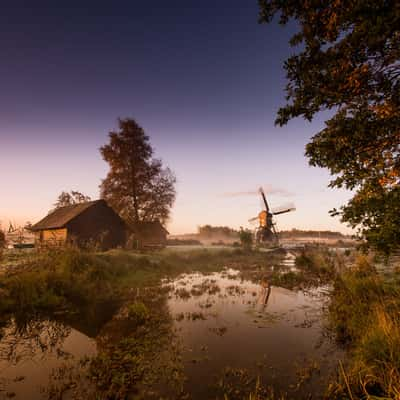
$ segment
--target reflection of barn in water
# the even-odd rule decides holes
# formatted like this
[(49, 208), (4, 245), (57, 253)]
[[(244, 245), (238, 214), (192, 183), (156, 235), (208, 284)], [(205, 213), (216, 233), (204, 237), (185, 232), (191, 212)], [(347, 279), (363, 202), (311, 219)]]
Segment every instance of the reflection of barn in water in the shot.
[(96, 338), (103, 328), (113, 317), (121, 305), (121, 300), (113, 300), (115, 301), (99, 302), (85, 305), (80, 307), (78, 313), (69, 313), (58, 320), (64, 324), (76, 330), (90, 338)]
[(104, 200), (97, 200), (59, 208), (53, 211), (40, 221), (31, 227), (31, 231), (35, 232), (35, 243), (40, 246), (62, 246), (68, 244), (72, 244), (82, 247), (90, 245), (94, 245), (98, 246), (102, 249), (107, 249), (125, 245), (126, 236), (126, 226), (124, 222)]

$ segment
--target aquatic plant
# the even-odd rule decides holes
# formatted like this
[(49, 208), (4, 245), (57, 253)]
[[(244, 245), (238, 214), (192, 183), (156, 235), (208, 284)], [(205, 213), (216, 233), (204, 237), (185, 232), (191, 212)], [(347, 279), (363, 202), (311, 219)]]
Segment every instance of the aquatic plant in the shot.
[(221, 391), (223, 395), (215, 397), (218, 399), (229, 400), (283, 400), (287, 397), (283, 394), (278, 394), (270, 387), (262, 384), (260, 377), (254, 377), (252, 373), (248, 369), (240, 368), (235, 368), (228, 366), (223, 369), (223, 370), (221, 375), (215, 386), (220, 393)]
[(179, 288), (175, 290), (175, 295), (183, 299), (189, 299), (191, 296), (191, 292), (184, 288)]
[(188, 320), (196, 321), (197, 320), (206, 320), (206, 319), (205, 315), (201, 312), (197, 312), (193, 311), (195, 312), (190, 312), (186, 313), (186, 316)]
[(138, 301), (128, 305), (128, 315), (129, 319), (133, 321), (137, 325), (141, 325), (143, 324), (150, 318), (150, 314), (149, 310), (143, 302)]

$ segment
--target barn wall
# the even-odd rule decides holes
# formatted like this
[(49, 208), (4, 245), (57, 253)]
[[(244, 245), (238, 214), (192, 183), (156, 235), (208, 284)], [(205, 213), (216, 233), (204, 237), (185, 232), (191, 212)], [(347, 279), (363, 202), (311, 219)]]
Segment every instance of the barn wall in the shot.
[(67, 231), (66, 227), (61, 229), (57, 229), (43, 230), (35, 233), (35, 241), (42, 245), (60, 245), (64, 244), (67, 238)]
[(80, 246), (93, 245), (97, 245), (104, 249), (114, 248), (120, 246), (124, 246), (126, 238), (125, 225), (119, 216), (104, 202), (99, 202), (86, 210), (67, 224), (68, 232), (68, 241), (76, 244)]
[(166, 234), (159, 232), (153, 232), (151, 233), (141, 234), (137, 234), (138, 239), (142, 242), (143, 245), (166, 245)]
[(130, 238), (130, 244), (133, 248), (140, 247), (138, 248), (149, 247), (165, 247), (167, 243), (167, 233), (161, 225), (157, 224), (147, 225), (145, 222), (144, 225), (134, 226), (132, 234)]

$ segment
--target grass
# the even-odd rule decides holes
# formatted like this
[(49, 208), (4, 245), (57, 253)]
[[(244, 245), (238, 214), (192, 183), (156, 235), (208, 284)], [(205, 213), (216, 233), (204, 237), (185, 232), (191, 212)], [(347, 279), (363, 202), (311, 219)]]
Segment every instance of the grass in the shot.
[(266, 268), (272, 260), (267, 260), (264, 253), (244, 251), (240, 249), (201, 249), (184, 252), (174, 252), (169, 250), (146, 254), (117, 250), (101, 253), (82, 252), (76, 249), (64, 249), (38, 253), (30, 253), (18, 256), (18, 262), (9, 266), (9, 258), (6, 262), (6, 272), (0, 275), (0, 313), (2, 320), (15, 316), (36, 317), (41, 314), (50, 315), (55, 312), (76, 312), (84, 305), (113, 300), (125, 300), (132, 297), (131, 288), (157, 286), (162, 278), (174, 278), (180, 274), (198, 271), (205, 273), (221, 270), (226, 267), (251, 268), (255, 265)]
[[(117, 250), (100, 253), (90, 253), (72, 249), (64, 249), (18, 257), (18, 262), (0, 277), (0, 314), (4, 320), (22, 315), (34, 319), (41, 315), (50, 316), (77, 312), (85, 305), (112, 300), (121, 302), (118, 313), (101, 330), (107, 334), (102, 338), (101, 334), (96, 338), (99, 354), (89, 361), (89, 378), (101, 398), (125, 399), (129, 394), (139, 392), (146, 398), (151, 398), (151, 394), (146, 395), (146, 389), (162, 377), (181, 397), (184, 383), (178, 354), (167, 352), (174, 344), (171, 316), (166, 308), (166, 294), (159, 287), (162, 278), (172, 279), (183, 273), (200, 272), (207, 274), (229, 268), (239, 269), (242, 278), (258, 281), (266, 274), (271, 273), (271, 266), (276, 266), (272, 278), (272, 284), (290, 288), (304, 284), (320, 284), (335, 276), (337, 267), (341, 260), (331, 252), (308, 249), (297, 257), (296, 262), (299, 272), (283, 272), (285, 267), (278, 267), (283, 255), (279, 252), (248, 251), (241, 249), (199, 249), (188, 251), (174, 251), (168, 250), (146, 254)], [(194, 293), (180, 287), (176, 294), (183, 297), (215, 292), (218, 288), (210, 281), (206, 285), (194, 287)], [(273, 398), (273, 392), (261, 391), (261, 387), (257, 386), (255, 392), (250, 388), (244, 394), (245, 398)], [(193, 320), (205, 318), (201, 313), (192, 313), (185, 316)], [(234, 391), (223, 387), (221, 394), (234, 398)], [(226, 332), (222, 330), (214, 333), (222, 335)], [(233, 284), (232, 291), (237, 290)]]
[(68, 309), (96, 300), (109, 299), (116, 296), (115, 287), (111, 286), (129, 272), (127, 266), (121, 263), (112, 263), (102, 257), (70, 249), (65, 251), (54, 251), (37, 254), (35, 258), (31, 256), (19, 264), (18, 271), (14, 269), (0, 277), (0, 286), (2, 294), (0, 301), (0, 310), (3, 315), (8, 313), (29, 314), (35, 314), (41, 312), (49, 312), (62, 309)]
[(335, 252), (330, 251), (328, 248), (309, 248), (305, 250), (296, 257), (295, 264), (304, 274), (318, 278), (323, 281), (330, 281), (335, 275), (336, 271), (338, 271), (344, 262), (342, 256)]
[[(11, 314), (30, 315), (63, 311), (75, 311), (84, 304), (128, 297), (130, 288), (157, 286), (162, 278), (172, 279), (183, 273), (198, 272), (209, 273), (229, 267), (239, 269), (243, 278), (257, 281), (261, 279), (265, 273), (270, 273), (272, 265), (277, 265), (282, 257), (280, 253), (267, 253), (256, 251), (246, 251), (242, 249), (199, 249), (188, 251), (172, 251), (168, 249), (160, 252), (145, 254), (119, 250), (101, 253), (82, 252), (76, 249), (66, 249), (37, 253), (29, 253), (24, 257), (20, 255), (17, 263), (0, 276), (0, 313), (4, 317)], [(271, 276), (273, 284), (291, 288), (301, 283), (318, 284), (332, 276), (334, 262), (332, 255), (308, 251), (297, 257), (296, 262), (300, 269), (300, 273), (275, 273)]]
[(138, 325), (143, 325), (150, 317), (150, 312), (149, 310), (144, 303), (139, 301), (140, 302), (135, 302), (129, 305), (128, 308), (128, 318)]
[(216, 385), (217, 391), (221, 392), (221, 395), (216, 395), (215, 399), (228, 400), (284, 400), (287, 398), (285, 394), (277, 394), (272, 387), (263, 385), (261, 381), (260, 377), (254, 378), (248, 370), (240, 368), (225, 367)]
[(345, 366), (341, 365), (339, 381), (330, 387), (331, 394), (340, 397), (351, 398), (400, 399), (400, 293), (399, 276), (393, 275), (390, 280), (378, 274), (366, 257), (359, 257), (354, 268), (338, 276), (335, 283), (329, 313), (330, 325), (335, 332), (337, 340), (348, 347), (350, 356), (348, 362)]

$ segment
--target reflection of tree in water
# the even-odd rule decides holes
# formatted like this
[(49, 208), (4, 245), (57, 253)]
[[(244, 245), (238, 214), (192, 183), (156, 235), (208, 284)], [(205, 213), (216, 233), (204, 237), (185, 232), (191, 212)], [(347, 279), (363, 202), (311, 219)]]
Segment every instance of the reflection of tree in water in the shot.
[[(173, 320), (166, 302), (167, 292), (162, 287), (146, 288), (137, 296), (121, 308), (114, 316), (102, 329), (96, 339), (99, 355), (91, 361), (91, 376), (95, 378), (100, 398), (113, 398), (120, 399), (128, 397), (139, 390), (144, 398), (159, 398), (161, 394), (169, 398), (175, 398), (175, 392), (183, 389), (183, 368), (179, 354), (180, 348), (173, 330)], [(148, 311), (147, 316), (138, 322), (138, 319), (130, 315), (131, 305), (137, 303), (142, 303)]]
[(66, 355), (61, 349), (63, 343), (70, 333), (71, 329), (58, 321), (43, 320), (17, 321), (13, 318), (7, 326), (3, 328), (0, 340), (0, 361), (5, 361), (13, 363), (17, 363), (22, 360), (39, 356), (45, 357), (50, 353), (56, 352), (58, 357), (65, 357)]

